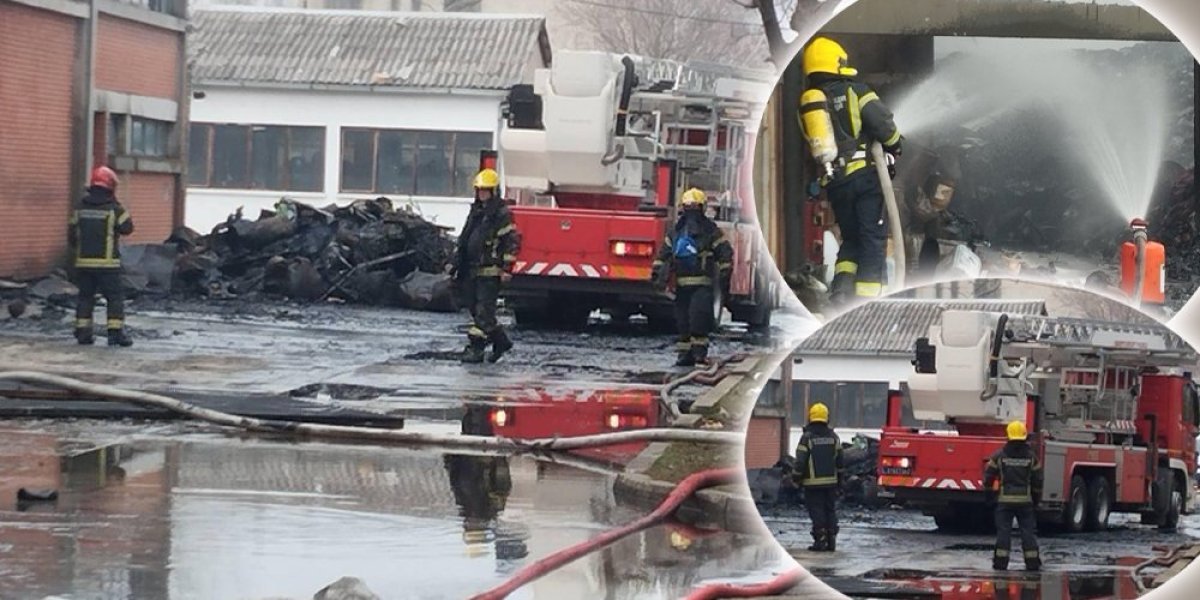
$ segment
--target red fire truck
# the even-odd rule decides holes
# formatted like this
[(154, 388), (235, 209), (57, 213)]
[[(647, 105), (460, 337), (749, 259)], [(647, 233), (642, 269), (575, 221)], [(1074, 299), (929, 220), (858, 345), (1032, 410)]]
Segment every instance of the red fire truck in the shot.
[[(551, 392), (539, 390), (503, 398), (489, 407), (490, 435), (517, 439), (542, 439), (588, 435), (618, 431), (656, 427), (660, 422), (659, 391), (651, 389), (623, 389), (617, 390)], [(631, 459), (648, 445), (642, 441), (624, 444), (581, 450), (577, 454), (609, 462), (624, 463)]]
[(777, 301), (774, 267), (756, 223), (751, 174), (754, 129), (771, 80), (749, 81), (732, 69), (648, 60), (599, 52), (564, 51), (557, 54), (552, 68), (537, 70), (534, 84), (517, 86), (510, 91), (500, 129), (498, 153), (484, 156), (484, 166), (498, 166), (523, 242), (505, 299), (521, 324), (575, 329), (585, 324), (591, 311), (602, 308), (616, 320), (643, 313), (657, 328), (673, 329), (669, 283), (652, 281), (650, 267), (675, 215), (676, 198), (684, 189), (696, 187), (708, 193), (709, 207), (736, 251), (729, 296), (713, 303), (718, 320), (724, 305), (735, 319), (754, 327), (766, 327)]
[(1197, 362), (1195, 351), (1162, 325), (1139, 325), (1059, 318), (947, 310), (925, 338), (916, 339), (914, 369), (907, 383), (907, 393), (917, 420), (946, 420), (957, 432), (950, 436), (922, 434), (899, 425), (903, 391), (894, 389), (889, 400), (889, 419), (881, 437), (878, 479), (881, 491), (933, 515), (941, 529), (983, 529), (990, 521), (990, 511), (982, 510), (986, 496), (981, 477), (988, 457), (1005, 444), (1005, 423), (1024, 420), (1045, 469), (1045, 484), (1038, 506), (1040, 519), (1071, 532), (1105, 529), (1111, 512), (1141, 513), (1143, 522), (1173, 529), (1182, 513), (1190, 512), (1194, 493), (1190, 475), (1197, 470), (1196, 439), (1200, 424), (1200, 402), (1190, 371)]

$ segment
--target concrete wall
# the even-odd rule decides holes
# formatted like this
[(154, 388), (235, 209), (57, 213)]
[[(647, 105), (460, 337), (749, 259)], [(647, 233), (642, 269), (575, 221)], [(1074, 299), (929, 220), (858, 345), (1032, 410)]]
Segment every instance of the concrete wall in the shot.
[[(259, 210), (271, 207), (282, 196), (317, 205), (346, 204), (360, 198), (372, 198), (375, 194), (344, 194), (340, 192), (341, 132), (343, 127), (491, 132), (495, 136), (499, 122), (499, 105), (502, 95), (428, 95), (391, 93), (261, 90), (196, 86), (206, 97), (192, 102), (191, 121), (195, 123), (232, 123), (266, 125), (325, 126), (324, 188), (322, 192), (309, 193), (262, 190), (238, 190), (188, 187), (185, 225), (203, 233), (209, 231), (242, 205), (247, 218), (255, 218)], [(428, 219), (458, 229), (466, 219), (470, 198), (423, 197), (390, 195), (398, 205), (408, 201)]]

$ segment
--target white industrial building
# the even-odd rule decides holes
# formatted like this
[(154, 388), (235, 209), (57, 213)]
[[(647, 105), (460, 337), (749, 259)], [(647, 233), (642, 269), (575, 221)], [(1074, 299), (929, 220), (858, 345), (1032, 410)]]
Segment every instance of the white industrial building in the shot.
[(191, 105), (186, 226), (207, 232), (241, 206), (248, 219), (285, 197), (320, 206), (382, 196), (410, 206), (433, 221), (457, 229), (465, 219), (472, 195), (470, 181), (477, 169), (480, 151), (494, 148), (501, 117), (501, 105), (512, 85), (532, 82), (535, 70), (550, 65), (551, 53), (542, 16), (238, 8), (195, 10), (190, 44), (193, 100)]

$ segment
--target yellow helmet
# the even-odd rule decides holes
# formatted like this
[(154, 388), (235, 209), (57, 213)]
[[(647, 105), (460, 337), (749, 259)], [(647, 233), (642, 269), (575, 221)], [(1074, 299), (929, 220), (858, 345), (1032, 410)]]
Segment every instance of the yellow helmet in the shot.
[(1011, 441), (1016, 440), (1026, 440), (1028, 435), (1026, 425), (1020, 421), (1012, 421), (1007, 426), (1007, 439)]
[(682, 193), (680, 200), (680, 204), (684, 206), (703, 204), (706, 202), (706, 196), (704, 192), (697, 188), (692, 188)]
[(841, 45), (831, 39), (824, 37), (817, 37), (803, 51), (803, 71), (806, 76), (816, 73), (822, 73), (851, 76), (857, 75), (857, 70), (849, 67), (849, 58), (847, 53)]
[(829, 411), (827, 406), (822, 403), (814, 403), (809, 410), (809, 422), (817, 422), (828, 423), (829, 417)]
[(499, 187), (499, 177), (497, 172), (493, 169), (488, 168), (480, 171), (476, 176), (474, 180), (474, 187), (478, 189), (494, 189)]

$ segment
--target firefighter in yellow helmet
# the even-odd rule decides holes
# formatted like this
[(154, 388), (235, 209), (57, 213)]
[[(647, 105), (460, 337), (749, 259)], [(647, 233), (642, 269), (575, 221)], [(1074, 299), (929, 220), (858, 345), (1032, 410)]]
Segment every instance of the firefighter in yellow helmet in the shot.
[(832, 552), (836, 550), (836, 537), (839, 529), (836, 511), (836, 503), (841, 487), (843, 472), (842, 442), (829, 425), (829, 409), (824, 403), (814, 403), (809, 410), (809, 422), (796, 449), (793, 479), (797, 486), (803, 489), (805, 503), (812, 521), (812, 535), (814, 542), (809, 551)]
[(691, 366), (708, 362), (709, 336), (714, 326), (714, 305), (718, 288), (723, 295), (727, 295), (733, 256), (732, 247), (717, 224), (705, 214), (706, 196), (702, 189), (690, 188), (680, 196), (681, 211), (673, 229), (669, 231), (653, 264), (652, 280), (661, 283), (672, 271), (675, 275), (675, 313), (677, 333), (677, 366)]
[(814, 197), (822, 186), (832, 206), (842, 239), (837, 259), (830, 300), (843, 304), (853, 297), (873, 297), (881, 294), (884, 282), (887, 234), (883, 189), (875, 170), (869, 147), (874, 142), (879, 141), (885, 150), (890, 172), (894, 175), (894, 163), (901, 153), (903, 140), (890, 111), (871, 87), (854, 79), (857, 71), (849, 66), (849, 55), (836, 41), (820, 36), (807, 45), (802, 56), (804, 74), (809, 82), (800, 102), (800, 120), (820, 177), (809, 190)]
[(1036, 452), (1027, 441), (1027, 429), (1022, 421), (1011, 421), (1006, 428), (1007, 444), (991, 456), (985, 466), (984, 483), (990, 499), (995, 501), (996, 542), (993, 560), (993, 569), (1004, 570), (1008, 568), (1011, 549), (1011, 534), (1013, 519), (1017, 520), (1022, 542), (1025, 570), (1036, 571), (1041, 569), (1041, 562), (1036, 533), (1036, 504), (1041, 495), (1043, 483), (1043, 469)]
[(465, 363), (483, 363), (487, 346), (492, 345), (492, 352), (486, 357), (489, 362), (495, 362), (514, 345), (497, 319), (497, 305), (502, 285), (511, 277), (520, 243), (520, 238), (510, 211), (499, 194), (499, 175), (491, 168), (481, 170), (474, 179), (475, 199), (458, 241), (452, 272), (456, 279), (464, 302), (474, 320), (468, 331), (468, 343), (461, 358)]

